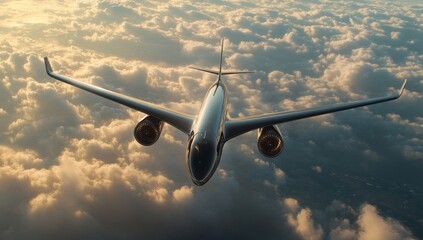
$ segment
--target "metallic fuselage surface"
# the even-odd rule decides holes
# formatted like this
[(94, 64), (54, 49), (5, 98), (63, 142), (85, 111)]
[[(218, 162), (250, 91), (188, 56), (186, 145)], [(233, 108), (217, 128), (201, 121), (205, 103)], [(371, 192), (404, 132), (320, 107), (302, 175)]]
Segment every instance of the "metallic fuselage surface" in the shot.
[(224, 140), (223, 131), (227, 105), (226, 94), (226, 89), (224, 85), (216, 81), (209, 89), (205, 97), (198, 116), (196, 119), (190, 135), (186, 153), (186, 163), (192, 181), (197, 185), (203, 185), (209, 180), (217, 168), (220, 161)]

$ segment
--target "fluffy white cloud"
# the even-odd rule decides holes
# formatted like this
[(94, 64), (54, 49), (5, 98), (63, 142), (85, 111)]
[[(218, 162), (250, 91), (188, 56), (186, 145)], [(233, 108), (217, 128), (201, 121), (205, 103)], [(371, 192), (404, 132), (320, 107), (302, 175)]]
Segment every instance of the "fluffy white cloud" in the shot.
[(295, 228), (295, 231), (303, 238), (301, 239), (306, 239), (315, 240), (322, 239), (323, 233), (321, 226), (316, 226), (315, 227), (314, 222), (311, 218), (311, 210), (307, 208), (305, 209), (301, 209), (297, 215), (296, 216), (288, 215), (288, 223)]
[[(422, 8), (416, 5), (342, 1), (234, 2), (208, 1), (199, 3), (146, 1), (140, 2), (112, 1), (53, 2), (19, 1), (0, 2), (2, 12), (0, 46), (0, 212), (0, 239), (44, 239), (48, 238), (119, 239), (241, 238), (246, 239), (278, 238), (297, 239), (370, 239), (421, 238), (423, 233), (417, 229), (420, 220), (410, 209), (419, 213), (421, 200), (422, 143), (423, 53)], [(255, 74), (224, 78), (229, 90), (230, 113), (232, 117), (304, 108), (386, 94), (397, 90), (403, 78), (409, 78), (407, 90), (401, 100), (378, 106), (286, 124), (281, 127), (286, 141), (285, 153), (272, 160), (262, 158), (256, 149), (255, 134), (250, 133), (226, 143), (220, 168), (209, 183), (201, 188), (193, 187), (184, 165), (186, 136), (166, 125), (160, 139), (153, 147), (141, 147), (132, 137), (133, 126), (144, 115), (46, 77), (42, 58), (48, 54), (55, 71), (113, 90), (192, 114), (197, 113), (204, 93), (215, 77), (190, 70), (188, 66), (217, 67), (219, 57), (218, 40), (225, 36), (225, 69), (256, 70)]]
[(380, 239), (412, 239), (410, 231), (406, 229), (398, 222), (394, 220), (389, 218), (385, 219), (378, 215), (378, 213), (375, 207), (366, 203), (362, 208), (358, 223), (360, 227), (359, 238), (361, 240), (368, 240), (372, 239), (376, 240)]
[(178, 202), (185, 202), (191, 200), (193, 196), (193, 187), (184, 186), (179, 189), (178, 189), (173, 192), (173, 198)]
[[(352, 239), (364, 240), (371, 239), (415, 239), (409, 230), (407, 229), (397, 221), (393, 219), (380, 216), (377, 209), (372, 205), (366, 203), (361, 206), (360, 214), (357, 217), (355, 224), (352, 224), (348, 218), (334, 218), (332, 225), (334, 225), (329, 235), (330, 239), (339, 239), (343, 240)], [(338, 213), (341, 209), (339, 207), (340, 206), (345, 209), (345, 204), (341, 204), (338, 202), (334, 202), (330, 207), (333, 212), (333, 207), (338, 208)], [(351, 213), (355, 215), (355, 213), (348, 210)]]

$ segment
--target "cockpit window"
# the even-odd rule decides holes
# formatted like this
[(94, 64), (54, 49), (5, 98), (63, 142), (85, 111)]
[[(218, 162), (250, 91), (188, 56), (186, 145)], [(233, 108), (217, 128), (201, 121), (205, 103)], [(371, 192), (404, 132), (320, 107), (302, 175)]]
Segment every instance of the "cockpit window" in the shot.
[(216, 157), (216, 150), (215, 146), (205, 139), (201, 138), (201, 136), (195, 136), (192, 143), (193, 144), (191, 150), (189, 154), (190, 166), (191, 171), (196, 180), (204, 180), (209, 175), (213, 168)]

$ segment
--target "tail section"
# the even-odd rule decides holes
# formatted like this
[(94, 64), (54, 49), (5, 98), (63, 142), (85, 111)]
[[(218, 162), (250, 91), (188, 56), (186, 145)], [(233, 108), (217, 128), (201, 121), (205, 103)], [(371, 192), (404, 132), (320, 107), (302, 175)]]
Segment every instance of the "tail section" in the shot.
[(219, 72), (217, 71), (206, 69), (199, 68), (193, 67), (189, 67), (192, 69), (204, 72), (210, 73), (215, 75), (219, 75)]
[[(256, 73), (252, 71), (231, 71), (229, 72), (221, 72), (220, 75), (230, 75), (239, 74)], [(189, 67), (192, 69), (200, 71), (205, 72), (216, 75), (219, 75), (219, 72), (214, 70), (199, 68), (193, 67)]]
[(189, 68), (193, 69), (204, 72), (220, 76), (218, 78), (219, 84), (220, 82), (220, 77), (224, 75), (244, 74), (249, 73), (255, 73), (251, 71), (234, 71), (222, 72), (223, 58), (223, 50), (224, 38), (222, 38), (221, 43), (221, 51), (220, 58), (219, 71), (212, 70), (208, 69), (192, 67)]
[(219, 77), (218, 76), (218, 80), (220, 83), (220, 78), (222, 74), (222, 70), (223, 56), (223, 49), (224, 43), (224, 39), (222, 36), (221, 43), (221, 48), (220, 63), (218, 75)]
[(240, 74), (255, 73), (252, 71), (234, 71), (232, 72), (222, 72), (221, 75), (229, 75)]

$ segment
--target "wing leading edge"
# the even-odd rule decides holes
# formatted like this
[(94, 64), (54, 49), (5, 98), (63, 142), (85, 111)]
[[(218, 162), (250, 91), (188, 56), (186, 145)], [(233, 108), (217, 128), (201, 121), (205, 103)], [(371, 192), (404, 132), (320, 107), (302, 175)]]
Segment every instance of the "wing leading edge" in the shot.
[(115, 92), (96, 86), (83, 82), (66, 77), (61, 75), (54, 72), (47, 57), (45, 57), (44, 60), (47, 73), (49, 76), (56, 79), (84, 90), (113, 101), (121, 104), (144, 113), (155, 117), (171, 125), (185, 133), (189, 134), (195, 117), (181, 113), (144, 101)]
[(279, 112), (275, 113), (243, 118), (229, 119), (225, 124), (225, 139), (228, 140), (244, 133), (263, 127), (301, 119), (345, 110), (379, 103), (394, 100), (401, 96), (407, 82), (406, 79), (398, 93), (393, 95), (368, 99), (352, 102), (314, 108), (307, 109), (298, 111), (286, 112)]

